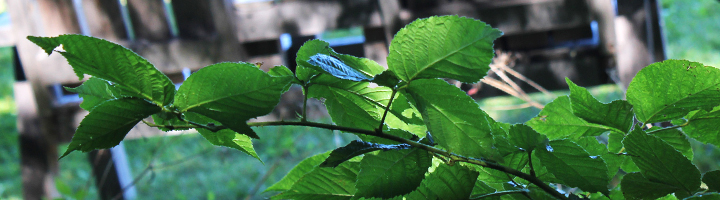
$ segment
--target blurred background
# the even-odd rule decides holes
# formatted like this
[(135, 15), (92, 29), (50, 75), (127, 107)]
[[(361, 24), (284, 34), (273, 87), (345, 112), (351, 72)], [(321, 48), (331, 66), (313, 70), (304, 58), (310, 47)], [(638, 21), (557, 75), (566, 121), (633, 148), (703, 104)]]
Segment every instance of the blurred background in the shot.
[[(598, 100), (605, 102), (624, 98), (624, 89), (637, 71), (648, 64), (666, 59), (686, 59), (720, 67), (720, 1), (714, 0), (377, 0), (336, 1), (318, 0), (163, 0), (119, 0), (111, 1), (89, 0), (0, 0), (0, 157), (0, 199), (206, 199), (264, 199), (274, 194), (262, 192), (304, 158), (345, 145), (356, 137), (350, 134), (303, 127), (266, 127), (257, 129), (262, 139), (253, 143), (263, 163), (236, 150), (213, 146), (194, 131), (162, 132), (140, 125), (134, 128), (123, 143), (116, 148), (85, 153), (76, 152), (57, 162), (59, 152), (64, 152), (75, 128), (86, 113), (79, 108), (80, 97), (61, 88), (80, 84), (65, 60), (57, 55), (48, 56), (38, 47), (24, 39), (27, 35), (48, 36), (71, 33), (100, 37), (126, 46), (149, 60), (179, 85), (191, 73), (206, 65), (224, 61), (262, 62), (264, 71), (276, 64), (295, 68), (295, 53), (305, 41), (316, 38), (326, 40), (337, 52), (370, 58), (385, 66), (388, 46), (395, 32), (415, 19), (436, 15), (454, 14), (480, 19), (506, 33), (495, 42), (496, 53), (491, 72), (483, 81), (473, 84), (454, 83), (476, 99), (483, 109), (499, 122), (522, 123), (535, 116), (545, 104), (558, 96), (567, 94), (564, 77), (568, 77), (576, 84), (587, 87)], [(283, 95), (280, 105), (272, 114), (254, 120), (294, 119), (302, 104), (302, 93), (298, 87)], [(720, 169), (720, 149), (691, 140), (695, 154), (692, 159), (702, 172)], [(313, 120), (329, 122), (321, 101), (311, 101), (309, 105)]]

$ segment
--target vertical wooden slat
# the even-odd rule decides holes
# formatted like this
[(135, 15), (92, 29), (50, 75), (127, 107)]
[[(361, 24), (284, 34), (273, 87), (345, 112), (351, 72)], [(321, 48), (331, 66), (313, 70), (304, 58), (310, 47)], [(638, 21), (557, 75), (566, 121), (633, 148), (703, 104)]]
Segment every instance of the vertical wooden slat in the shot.
[(90, 0), (88, 1), (83, 1), (83, 10), (86, 16), (85, 20), (90, 30), (90, 34), (89, 35), (106, 39), (113, 41), (117, 41), (128, 38), (128, 36), (123, 23), (123, 18), (122, 18), (120, 5), (117, 1), (97, 0)]
[(172, 7), (177, 23), (180, 38), (189, 39), (200, 39), (209, 37), (217, 33), (213, 19), (213, 10), (211, 10), (210, 1), (217, 1), (215, 0), (206, 1), (188, 0), (172, 0)]
[(169, 40), (172, 36), (168, 21), (167, 21), (165, 9), (163, 0), (128, 0), (127, 5), (135, 35), (137, 39), (143, 39), (151, 41), (160, 41)]
[(639, 0), (635, 1), (617, 1), (617, 16), (615, 19), (615, 26), (617, 50), (617, 59), (619, 78), (624, 88), (627, 88), (630, 82), (637, 72), (646, 66), (654, 62), (658, 62), (664, 60), (664, 46), (662, 42), (662, 36), (659, 24), (659, 11), (656, 0)]

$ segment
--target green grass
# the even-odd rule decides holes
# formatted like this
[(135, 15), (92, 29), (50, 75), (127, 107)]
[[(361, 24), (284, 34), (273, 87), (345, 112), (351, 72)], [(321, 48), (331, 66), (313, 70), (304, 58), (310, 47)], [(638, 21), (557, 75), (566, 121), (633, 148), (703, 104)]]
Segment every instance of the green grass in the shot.
[(21, 191), (21, 181), (19, 165), (19, 150), (17, 145), (18, 137), (16, 126), (16, 115), (15, 106), (13, 98), (13, 89), (14, 75), (12, 63), (12, 59), (13, 53), (11, 48), (0, 48), (0, 170), (0, 195), (0, 199), (20, 199), (22, 194)]

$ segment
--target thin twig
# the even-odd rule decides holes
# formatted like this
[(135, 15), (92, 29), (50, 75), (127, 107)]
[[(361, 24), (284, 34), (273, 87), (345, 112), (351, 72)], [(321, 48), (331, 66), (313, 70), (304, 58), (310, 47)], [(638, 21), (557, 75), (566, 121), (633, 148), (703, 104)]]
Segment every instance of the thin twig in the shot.
[(279, 126), (286, 125), (303, 126), (321, 128), (332, 130), (336, 130), (374, 136), (392, 140), (399, 142), (408, 144), (414, 147), (423, 149), (447, 157), (450, 162), (464, 162), (490, 168), (514, 175), (518, 177), (526, 180), (534, 184), (546, 192), (555, 197), (561, 199), (567, 199), (567, 198), (538, 178), (522, 172), (493, 162), (489, 162), (477, 158), (467, 157), (453, 153), (427, 145), (408, 139), (378, 131), (339, 126), (328, 124), (309, 122), (295, 122), (277, 121), (275, 122), (258, 122), (248, 123), (249, 126), (261, 127), (264, 126)]
[(523, 193), (527, 193), (530, 191), (526, 189), (522, 189), (520, 190), (510, 190), (497, 192), (486, 194), (481, 195), (469, 198), (472, 199), (480, 199), (490, 197), (506, 195), (510, 194)]
[(384, 122), (388, 113), (391, 108), (391, 105), (397, 92), (398, 91), (393, 89), (392, 92), (391, 96), (388, 102), (381, 120), (380, 123), (378, 130), (378, 131), (382, 131), (383, 130)]

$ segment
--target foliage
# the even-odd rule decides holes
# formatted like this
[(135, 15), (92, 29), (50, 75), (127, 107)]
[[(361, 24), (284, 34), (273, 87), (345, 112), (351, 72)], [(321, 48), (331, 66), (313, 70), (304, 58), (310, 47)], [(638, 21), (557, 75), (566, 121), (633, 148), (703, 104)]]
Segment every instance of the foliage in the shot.
[[(64, 35), (57, 37), (27, 37), (49, 53), (58, 52), (67, 58), (80, 78), (86, 73), (94, 77), (74, 91), (91, 96), (92, 102), (83, 107), (91, 112), (83, 121), (64, 156), (75, 150), (85, 151), (117, 145), (133, 125), (152, 116), (155, 121), (149, 125), (167, 130), (195, 128), (211, 143), (237, 149), (257, 158), (251, 139), (261, 137), (251, 127), (274, 126), (308, 126), (357, 134), (362, 140), (303, 161), (283, 179), (267, 190), (281, 192), (272, 198), (307, 199), (463, 199), (496, 196), (515, 199), (617, 198), (619, 194), (629, 199), (666, 198), (706, 198), (717, 196), (717, 172), (702, 174), (689, 160), (687, 137), (710, 139), (701, 141), (716, 144), (715, 113), (720, 105), (719, 69), (683, 60), (671, 60), (653, 64), (640, 71), (627, 90), (628, 101), (620, 100), (606, 104), (598, 101), (585, 89), (570, 82), (570, 95), (557, 98), (524, 125), (511, 125), (495, 121), (461, 90), (444, 82), (441, 78), (472, 82), (481, 80), (493, 55), (492, 42), (503, 33), (477, 20), (452, 16), (419, 19), (404, 28), (392, 40), (387, 71), (372, 60), (336, 53), (324, 42), (317, 40), (307, 42), (297, 54), (298, 69), (294, 74), (283, 66), (277, 66), (266, 73), (249, 63), (220, 63), (203, 68), (194, 74), (176, 91), (168, 86), (167, 79), (148, 62), (127, 49), (107, 41), (78, 35)], [(292, 84), (301, 85), (307, 98), (324, 99), (334, 125), (308, 121), (303, 110), (301, 121), (246, 122), (252, 118), (267, 114), (278, 102), (279, 97)], [(647, 124), (672, 120), (675, 125), (663, 128), (644, 129)], [(595, 137), (610, 133), (607, 143), (601, 143)], [(578, 189), (570, 192), (556, 188), (557, 184)], [(610, 183), (617, 173), (622, 180), (620, 184)], [(701, 181), (710, 187), (702, 190)], [(618, 173), (620, 167), (629, 174)], [(106, 88), (103, 93), (94, 88)]]

